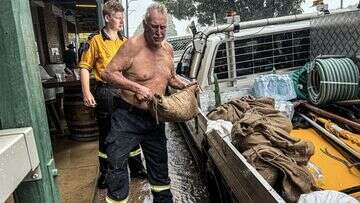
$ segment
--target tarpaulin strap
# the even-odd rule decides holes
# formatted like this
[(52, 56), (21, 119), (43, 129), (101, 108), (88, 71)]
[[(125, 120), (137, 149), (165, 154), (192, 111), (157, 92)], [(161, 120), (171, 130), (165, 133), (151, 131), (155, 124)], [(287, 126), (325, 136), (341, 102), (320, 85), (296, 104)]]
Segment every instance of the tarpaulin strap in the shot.
[(156, 98), (154, 97), (152, 100), (153, 104), (153, 108), (155, 112), (156, 125), (157, 124), (159, 124), (158, 109), (158, 102)]
[(169, 190), (171, 188), (170, 185), (171, 184), (167, 185), (163, 185), (161, 186), (155, 185), (151, 185), (150, 187), (153, 192), (160, 192), (165, 190)]
[(107, 196), (106, 199), (106, 203), (127, 203), (128, 201), (128, 197), (125, 198), (127, 199), (121, 200), (114, 200)]
[(141, 154), (141, 148), (136, 149), (138, 150), (131, 151), (129, 157), (134, 157)]
[(98, 153), (98, 157), (100, 157), (106, 159), (108, 158), (106, 154), (102, 152), (99, 151)]

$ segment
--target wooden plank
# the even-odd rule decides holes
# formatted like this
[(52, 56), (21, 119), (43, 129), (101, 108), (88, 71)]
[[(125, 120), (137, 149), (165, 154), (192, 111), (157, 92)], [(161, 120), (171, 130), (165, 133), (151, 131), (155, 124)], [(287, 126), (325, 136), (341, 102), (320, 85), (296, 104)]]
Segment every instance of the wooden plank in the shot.
[(46, 114), (38, 66), (39, 62), (37, 52), (29, 4), (29, 0), (5, 0), (0, 2), (0, 48), (2, 53), (0, 56), (1, 65), (0, 70), (0, 92), (2, 98), (0, 104), (0, 128), (33, 127), (40, 163), (40, 169), (42, 173), (42, 179), (23, 183), (18, 187), (14, 194), (16, 202), (36, 203), (41, 202), (51, 203), (54, 202), (59, 202), (59, 192), (53, 176), (54, 170), (53, 157)]
[(197, 117), (198, 122), (199, 126), (199, 128), (205, 132), (207, 128), (207, 122), (208, 122), (207, 118), (202, 112), (201, 110)]
[(238, 174), (240, 173), (238, 172), (243, 172), (243, 176), (248, 178), (245, 179), (250, 181), (248, 182), (252, 187), (257, 189), (257, 195), (260, 191), (263, 195), (262, 194), (261, 198), (268, 201), (267, 202), (270, 200), (274, 202), (285, 202), (285, 201), (268, 183), (246, 160), (230, 142), (225, 145), (225, 152), (227, 160), (229, 160), (233, 161), (234, 165), (234, 166), (238, 165), (239, 167), (233, 167), (234, 172)]
[(195, 118), (192, 120), (184, 122), (191, 135), (196, 135), (194, 136), (190, 136), (194, 142), (199, 151), (200, 149), (201, 152), (202, 144), (204, 138), (203, 134), (199, 133), (196, 126), (197, 121), (195, 120), (198, 118)]
[(251, 202), (255, 202), (248, 194), (246, 190), (243, 187), (247, 185), (242, 185), (237, 176), (229, 167), (228, 160), (225, 160), (223, 156), (218, 150), (213, 147), (209, 149), (209, 154), (214, 162), (214, 163), (222, 175), (222, 177), (225, 181), (227, 185), (230, 189), (233, 196), (234, 196), (235, 200), (234, 202), (245, 202), (249, 203)]
[(229, 141), (224, 141), (227, 139), (221, 137), (217, 132), (213, 131), (206, 137), (209, 141), (210, 146), (217, 150), (221, 154), (223, 154), (224, 158), (228, 164), (228, 166), (233, 173), (236, 174), (239, 184), (237, 187), (246, 186), (244, 189), (249, 196), (256, 202), (285, 202), (265, 180), (246, 160), (238, 151)]

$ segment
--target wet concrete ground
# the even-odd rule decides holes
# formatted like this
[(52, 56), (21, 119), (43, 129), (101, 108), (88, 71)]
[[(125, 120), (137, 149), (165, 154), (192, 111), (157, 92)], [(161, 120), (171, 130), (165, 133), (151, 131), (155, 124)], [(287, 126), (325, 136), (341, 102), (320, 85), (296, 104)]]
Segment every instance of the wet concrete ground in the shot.
[[(98, 171), (98, 161), (97, 157), (98, 151), (98, 141), (86, 142), (80, 142), (69, 139), (65, 136), (58, 134), (53, 136), (56, 140), (52, 140), (53, 152), (55, 161), (55, 165), (58, 170), (58, 175), (56, 178), (60, 194), (60, 203), (89, 203), (93, 202), (96, 188), (96, 179)], [(12, 194), (5, 203), (13, 203), (15, 202)]]
[(54, 148), (54, 155), (55, 161), (59, 174), (57, 177), (58, 184), (60, 192), (61, 203), (89, 203), (93, 201), (96, 184), (96, 178), (98, 171), (98, 161), (97, 157), (98, 151), (98, 141), (86, 142), (80, 142), (71, 140), (64, 137), (57, 139)]
[[(55, 161), (59, 174), (57, 177), (62, 203), (89, 203), (93, 202), (100, 203), (105, 203), (106, 190), (96, 190), (96, 179), (98, 172), (98, 141), (86, 142), (80, 142), (71, 140), (64, 137), (57, 137), (54, 143), (54, 155)], [(177, 126), (173, 124), (167, 124), (166, 129), (168, 141), (169, 171), (170, 177), (172, 181), (171, 185), (175, 203), (181, 202), (188, 203), (198, 203), (209, 202), (209, 196), (207, 188), (201, 178), (200, 173)], [(152, 202), (152, 196), (150, 191), (150, 187), (147, 180), (133, 179), (130, 183), (130, 194), (129, 203), (148, 203)], [(14, 203), (12, 197), (5, 203)]]
[[(166, 127), (168, 142), (169, 170), (169, 174), (172, 182), (171, 184), (174, 202), (197, 203), (209, 202), (209, 197), (207, 188), (201, 178), (201, 175), (195, 163), (177, 126), (173, 124), (167, 124)], [(152, 202), (152, 198), (149, 185), (147, 180), (132, 179), (130, 183), (130, 193), (129, 202), (134, 203), (145, 203)], [(95, 203), (105, 203), (106, 190), (98, 190), (95, 199)]]

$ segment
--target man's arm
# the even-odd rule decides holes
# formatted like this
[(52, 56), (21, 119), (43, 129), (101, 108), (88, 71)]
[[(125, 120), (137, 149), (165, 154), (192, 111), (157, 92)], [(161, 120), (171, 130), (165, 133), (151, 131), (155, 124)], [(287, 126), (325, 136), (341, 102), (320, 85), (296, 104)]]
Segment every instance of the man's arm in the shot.
[(169, 81), (169, 86), (170, 86), (176, 89), (183, 89), (187, 87), (187, 83), (180, 79), (178, 75), (176, 73), (173, 67), (172, 67), (170, 80)]
[(129, 39), (118, 51), (106, 68), (101, 74), (101, 78), (105, 81), (115, 86), (115, 87), (131, 91), (137, 94), (137, 97), (140, 101), (149, 100), (153, 97), (153, 93), (149, 88), (127, 79), (123, 74), (123, 70), (124, 71), (131, 68), (133, 59), (136, 55), (138, 51), (138, 47), (137, 42), (133, 39)]
[(80, 77), (82, 89), (84, 104), (86, 105), (84, 106), (95, 107), (96, 103), (96, 102), (92, 94), (91, 95), (90, 86), (90, 81), (89, 83), (90, 77), (90, 73), (88, 69), (81, 68), (80, 73)]
[(90, 90), (90, 81), (89, 83), (90, 77), (90, 73), (93, 68), (94, 67), (97, 56), (97, 48), (96, 44), (93, 40), (89, 40), (86, 44), (86, 48), (83, 53), (79, 64), (80, 72), (80, 78), (82, 89), (84, 105), (87, 106), (91, 107), (95, 107), (96, 103), (95, 99)]

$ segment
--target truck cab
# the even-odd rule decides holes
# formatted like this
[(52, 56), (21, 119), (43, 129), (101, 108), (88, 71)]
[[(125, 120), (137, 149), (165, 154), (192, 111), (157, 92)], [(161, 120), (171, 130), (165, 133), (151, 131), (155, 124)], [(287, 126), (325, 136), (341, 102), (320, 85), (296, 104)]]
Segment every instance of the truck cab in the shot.
[[(360, 10), (341, 10), (326, 16), (322, 14), (306, 14), (239, 23), (234, 21), (222, 26), (211, 27), (207, 30), (194, 35), (193, 41), (186, 48), (176, 68), (176, 72), (187, 80), (196, 80), (202, 89), (198, 96), (199, 114), (195, 119), (179, 124), (192, 153), (210, 185), (210, 194), (216, 194), (212, 199), (216, 202), (286, 202), (247, 161), (231, 142), (229, 135), (223, 132), (207, 131), (209, 120), (206, 115), (217, 106), (217, 96), (223, 104), (234, 98), (253, 94), (252, 90), (254, 79), (262, 75), (274, 72), (278, 74), (286, 74), (303, 67), (307, 63), (311, 61), (316, 55), (328, 54), (356, 55), (360, 52), (348, 53), (343, 50), (336, 50), (342, 53), (332, 53), (337, 48), (328, 46), (320, 51), (316, 44), (319, 39), (319, 30), (329, 32), (338, 43), (343, 34), (330, 30), (324, 30), (335, 25), (342, 27), (349, 26), (335, 21), (331, 21), (327, 19), (335, 18), (339, 19), (351, 16), (359, 16)], [(360, 22), (350, 21), (351, 26), (360, 28)], [(360, 39), (360, 32), (352, 32), (356, 39)], [(360, 50), (360, 45), (351, 45), (354, 50)], [(324, 21), (323, 25), (315, 24)]]

